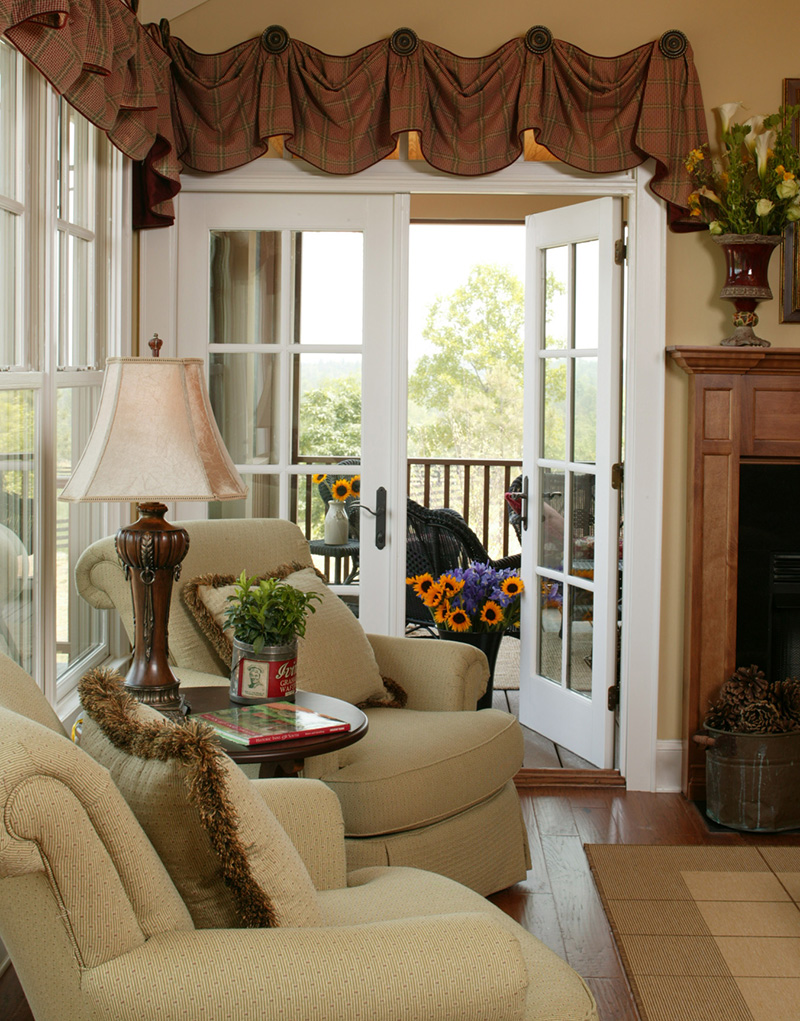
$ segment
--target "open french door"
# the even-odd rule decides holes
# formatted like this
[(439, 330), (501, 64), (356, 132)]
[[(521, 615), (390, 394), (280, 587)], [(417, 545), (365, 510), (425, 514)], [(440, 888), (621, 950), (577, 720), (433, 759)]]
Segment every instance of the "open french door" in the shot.
[(623, 238), (621, 200), (604, 198), (527, 217), (524, 469), (528, 489), (527, 526), (523, 533), (523, 575), (527, 593), (521, 643), (520, 722), (598, 767), (611, 768), (614, 763), (614, 714), (607, 694), (616, 682), (620, 559), (619, 494), (612, 484), (612, 468), (620, 459), (623, 268), (615, 259), (615, 244)]
[[(274, 194), (191, 192), (181, 195), (178, 216), (178, 356), (199, 356), (206, 361), (211, 401), (223, 439), (249, 489), (247, 501), (209, 505), (210, 517), (280, 517), (296, 521), (308, 536), (317, 566), (329, 575), (335, 591), (351, 605), (367, 631), (391, 633), (398, 612), (397, 586), (391, 580), (398, 503), (404, 476), (398, 432), (397, 366), (405, 362), (404, 318), (395, 316), (398, 266), (394, 247), (403, 244), (408, 222), (408, 196)], [(347, 549), (325, 544), (323, 475), (332, 482), (360, 477), (360, 492), (347, 503), (354, 520)], [(227, 565), (231, 574), (250, 569), (245, 563)]]

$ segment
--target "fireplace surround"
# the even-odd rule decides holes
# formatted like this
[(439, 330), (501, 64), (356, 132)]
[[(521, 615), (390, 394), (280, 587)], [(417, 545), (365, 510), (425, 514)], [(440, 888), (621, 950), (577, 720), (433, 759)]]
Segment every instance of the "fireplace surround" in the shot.
[[(701, 729), (708, 704), (737, 665), (749, 665), (754, 654), (760, 654), (772, 671), (791, 670), (800, 657), (800, 527), (795, 538), (790, 520), (778, 525), (773, 496), (784, 496), (786, 505), (797, 507), (800, 496), (800, 349), (703, 347), (668, 347), (668, 353), (690, 377), (688, 510), (685, 625), (683, 791), (692, 801), (705, 799), (705, 751), (690, 739)], [(764, 485), (764, 508), (772, 499), (772, 507), (761, 524), (750, 486)], [(739, 627), (739, 604), (747, 621)], [(740, 568), (752, 573), (740, 583)]]

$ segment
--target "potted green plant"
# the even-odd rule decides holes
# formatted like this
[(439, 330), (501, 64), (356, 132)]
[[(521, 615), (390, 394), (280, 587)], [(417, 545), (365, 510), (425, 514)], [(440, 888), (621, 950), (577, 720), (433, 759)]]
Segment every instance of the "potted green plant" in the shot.
[(312, 601), (322, 599), (317, 592), (303, 592), (279, 578), (251, 578), (243, 571), (235, 585), (235, 591), (228, 599), (228, 605), (224, 613), (225, 626), (233, 631), (230, 698), (237, 703), (254, 704), (280, 700), (294, 700), (296, 685), (297, 639), (305, 635), (308, 612), (316, 612)]

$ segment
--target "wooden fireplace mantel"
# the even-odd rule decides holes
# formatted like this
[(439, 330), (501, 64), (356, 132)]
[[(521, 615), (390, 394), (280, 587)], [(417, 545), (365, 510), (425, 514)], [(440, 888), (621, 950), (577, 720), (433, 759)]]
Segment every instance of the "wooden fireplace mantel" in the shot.
[(721, 685), (735, 671), (739, 516), (739, 467), (742, 462), (800, 463), (800, 349), (704, 347), (667, 347), (667, 352), (690, 377), (689, 436), (689, 464), (685, 635), (684, 736), (683, 791), (691, 800), (705, 799), (705, 751), (691, 740), (701, 727), (709, 702), (715, 698)]

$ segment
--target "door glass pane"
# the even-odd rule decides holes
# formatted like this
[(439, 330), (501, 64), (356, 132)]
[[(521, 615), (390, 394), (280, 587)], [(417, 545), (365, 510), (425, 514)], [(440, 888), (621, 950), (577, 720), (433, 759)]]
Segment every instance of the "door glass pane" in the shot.
[(280, 282), (281, 264), (281, 233), (277, 231), (227, 231), (211, 230), (210, 238), (210, 344), (231, 343), (277, 343), (279, 339)]
[(585, 576), (592, 578), (594, 567), (595, 476), (587, 473), (573, 473), (571, 477), (571, 517), (572, 521), (571, 536), (571, 573), (581, 576), (580, 571), (593, 572)]
[(539, 605), (539, 629), (540, 633), (537, 674), (561, 685), (563, 654), (563, 583), (540, 577), (541, 591)]
[(18, 261), (17, 244), (17, 216), (4, 210), (0, 210), (0, 366), (11, 366), (19, 364), (16, 348), (17, 318), (17, 265)]
[(597, 418), (597, 384), (598, 362), (596, 357), (579, 357), (574, 360), (573, 441), (573, 460), (591, 463), (596, 462)]
[(60, 138), (59, 155), (59, 187), (57, 197), (57, 214), (59, 218), (88, 229), (93, 229), (93, 184), (94, 164), (92, 148), (92, 127), (88, 121), (62, 99), (59, 104)]
[(361, 457), (361, 355), (333, 355), (303, 354), (295, 357), (296, 412), (295, 417), (296, 441), (296, 463), (307, 463), (326, 458), (347, 459)]
[(593, 632), (593, 593), (575, 586), (568, 586), (568, 603), (569, 608), (568, 623), (570, 633), (567, 688), (591, 700)]
[(541, 566), (556, 570), (562, 570), (564, 559), (564, 473), (546, 468), (541, 470), (540, 512), (541, 518), (539, 562)]
[(544, 299), (545, 321), (545, 349), (555, 348), (564, 349), (568, 347), (569, 327), (569, 245), (546, 249), (544, 253), (545, 277), (545, 294)]
[(546, 358), (543, 367), (543, 394), (542, 407), (543, 419), (542, 450), (541, 457), (552, 460), (566, 460), (566, 397), (567, 361), (561, 358)]
[(305, 231), (294, 234), (295, 280), (295, 341), (309, 344), (361, 344), (363, 330), (363, 235), (359, 232), (327, 231)]
[(34, 394), (29, 391), (9, 391), (0, 394), (0, 650), (32, 673), (34, 615), (35, 524), (34, 515), (36, 492), (34, 424)]
[(0, 43), (0, 193), (12, 199), (17, 199), (17, 186), (16, 163), (18, 150), (17, 141), (17, 110), (16, 51), (4, 41)]
[[(235, 464), (275, 464), (279, 459), (278, 432), (280, 393), (279, 358), (274, 354), (230, 354), (211, 352), (209, 364), (209, 390), (212, 407), (224, 442)], [(258, 513), (254, 516), (272, 516)]]
[[(209, 518), (230, 520), (259, 517), (268, 518), (276, 518), (280, 516), (279, 494), (279, 480), (277, 475), (256, 474), (241, 472), (241, 476), (248, 489), (248, 495), (244, 500), (213, 501), (208, 504)], [(238, 570), (247, 569), (247, 565), (241, 565)]]
[[(73, 581), (76, 563), (83, 550), (104, 533), (105, 516), (103, 504), (67, 503), (57, 500), (56, 565), (56, 616), (57, 668), (59, 676), (69, 666), (103, 642), (105, 637), (105, 614), (78, 596)], [(100, 391), (98, 387), (60, 388), (57, 392), (56, 454), (57, 458), (57, 493), (61, 491), (85, 447), (96, 412)]]
[(93, 277), (93, 264), (94, 244), (60, 231), (59, 242), (55, 247), (56, 272), (59, 283), (58, 324), (58, 365), (65, 367), (87, 366), (94, 363), (94, 350), (93, 339), (94, 325), (93, 304), (90, 297), (90, 282)]
[(599, 241), (596, 239), (575, 244), (575, 326), (574, 345), (575, 349), (598, 348), (599, 307)]

